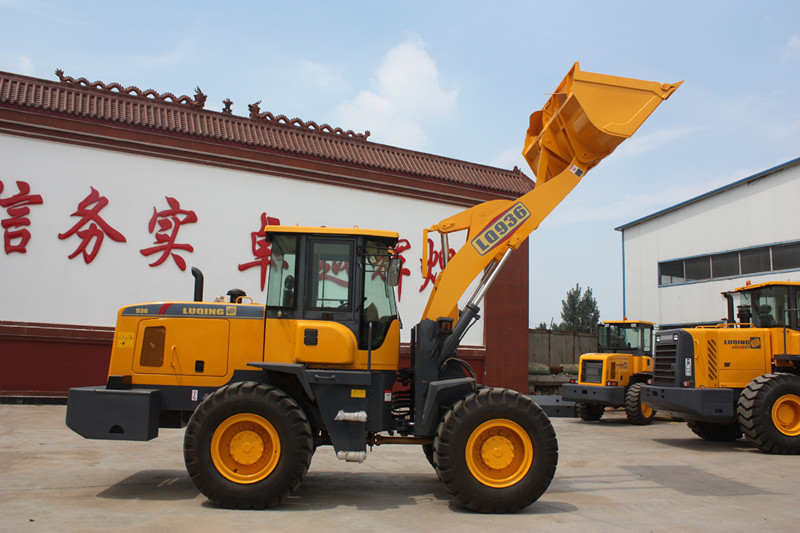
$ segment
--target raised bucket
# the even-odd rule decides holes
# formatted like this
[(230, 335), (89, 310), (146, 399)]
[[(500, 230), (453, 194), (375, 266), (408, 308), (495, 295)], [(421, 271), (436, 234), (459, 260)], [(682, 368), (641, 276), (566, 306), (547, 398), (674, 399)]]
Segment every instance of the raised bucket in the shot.
[(611, 153), (623, 141), (633, 134), (662, 101), (666, 100), (683, 82), (669, 84), (581, 71), (577, 61), (542, 109), (530, 115), (530, 125), (526, 135), (523, 154), (537, 178), (537, 183), (541, 184), (561, 173), (574, 158), (590, 169)]

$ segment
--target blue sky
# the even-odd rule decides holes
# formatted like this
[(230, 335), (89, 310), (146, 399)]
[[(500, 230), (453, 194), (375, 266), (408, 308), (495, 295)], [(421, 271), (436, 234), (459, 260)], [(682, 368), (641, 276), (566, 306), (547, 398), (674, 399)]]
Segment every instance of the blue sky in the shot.
[[(372, 134), (369, 140), (509, 169), (516, 165), (533, 178), (520, 153), (530, 113), (540, 108), (576, 60), (588, 71), (667, 82), (686, 81), (681, 88), (649, 118), (637, 134), (591, 172), (531, 237), (531, 323), (560, 321), (561, 301), (575, 284), (592, 288), (604, 319), (622, 318), (621, 234), (614, 227), (800, 156), (800, 1), (674, 1), (667, 3), (635, 1), (490, 2), (440, 1), (305, 1), (149, 2), (0, 0), (0, 70), (54, 80), (57, 67), (70, 76), (190, 96), (198, 85), (208, 96), (207, 109), (222, 110), (222, 100), (231, 98), (235, 115), (248, 115), (247, 105), (260, 100), (261, 110)], [(438, 221), (420, 221), (421, 227)]]

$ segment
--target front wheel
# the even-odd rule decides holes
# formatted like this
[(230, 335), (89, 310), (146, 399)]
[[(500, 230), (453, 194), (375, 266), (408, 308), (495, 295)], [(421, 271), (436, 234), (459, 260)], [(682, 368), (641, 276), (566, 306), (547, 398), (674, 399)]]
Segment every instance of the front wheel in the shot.
[(628, 421), (634, 425), (646, 425), (650, 424), (655, 416), (656, 412), (642, 401), (642, 383), (634, 383), (629, 388), (626, 394), (625, 408)]
[(558, 457), (558, 447), (555, 432), (549, 420), (540, 407), (525, 395), (507, 389), (482, 389), (455, 404), (440, 424), (434, 440), (434, 465), (438, 475), (448, 491), (464, 506), (475, 511), (491, 513), (507, 513), (519, 511), (536, 501), (548, 488), (556, 469)]
[(290, 495), (300, 484), (308, 470), (312, 453), (312, 439), (310, 426), (304, 413), (290, 397), (278, 389), (254, 382), (242, 382), (220, 388), (210, 395), (198, 406), (187, 425), (184, 443), (184, 457), (187, 470), (196, 486), (212, 503), (221, 507), (243, 509), (273, 507)]
[(738, 401), (737, 412), (740, 427), (748, 441), (763, 451), (776, 454), (800, 454), (800, 377), (790, 374), (776, 373), (761, 376), (753, 380), (742, 392)]

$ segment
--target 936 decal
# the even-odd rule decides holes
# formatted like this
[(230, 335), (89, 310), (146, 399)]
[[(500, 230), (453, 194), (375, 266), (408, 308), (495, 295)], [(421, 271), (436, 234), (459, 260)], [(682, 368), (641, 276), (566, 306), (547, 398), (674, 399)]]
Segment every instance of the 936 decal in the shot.
[(510, 236), (519, 225), (530, 217), (530, 212), (523, 203), (518, 202), (501, 215), (491, 223), (477, 236), (470, 243), (480, 255), (484, 255)]

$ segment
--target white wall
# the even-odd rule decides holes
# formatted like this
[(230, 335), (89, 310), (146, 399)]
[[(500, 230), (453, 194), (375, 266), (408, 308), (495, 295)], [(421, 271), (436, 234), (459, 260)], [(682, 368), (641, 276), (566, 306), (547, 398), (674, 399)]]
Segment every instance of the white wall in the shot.
[[(266, 294), (261, 290), (259, 266), (240, 273), (238, 265), (254, 261), (250, 233), (259, 229), (262, 211), (288, 225), (368, 228), (397, 231), (412, 245), (403, 255), (411, 276), (404, 277), (399, 308), (404, 323), (403, 340), (409, 341), (410, 327), (419, 320), (430, 292), (430, 283), (423, 293), (418, 292), (423, 283), (420, 272), (422, 229), (459, 212), (461, 208), (382, 194), (225, 169), (0, 134), (0, 180), (4, 186), (0, 200), (18, 194), (17, 181), (28, 182), (32, 194), (42, 195), (43, 205), (29, 205), (30, 235), (26, 253), (7, 253), (0, 247), (0, 320), (91, 325), (113, 325), (119, 306), (151, 301), (192, 300), (194, 280), (189, 267), (199, 267), (205, 275), (205, 300), (210, 300), (234, 287), (243, 289), (257, 302), (264, 303)], [(166, 196), (177, 198), (182, 209), (195, 211), (199, 222), (182, 225), (176, 242), (193, 245), (194, 253), (179, 251), (188, 265), (182, 272), (171, 258), (157, 267), (148, 266), (161, 255), (144, 256), (139, 251), (155, 245), (154, 236), (147, 228), (155, 209), (168, 209)], [(94, 261), (87, 265), (82, 255), (68, 259), (82, 241), (76, 234), (64, 240), (57, 238), (80, 220), (73, 215), (92, 187), (110, 201), (99, 216), (128, 239), (125, 243), (115, 242), (106, 236)], [(483, 345), (483, 331), (481, 323), (469, 332), (464, 344)], [(451, 247), (457, 250), (464, 238), (451, 239)], [(0, 207), (0, 220), (11, 218), (7, 210)]]
[(800, 272), (795, 271), (742, 276), (736, 278), (658, 287), (658, 262), (789, 241), (800, 241), (800, 164), (755, 180), (739, 185), (625, 229), (623, 235), (625, 282), (625, 310), (628, 317), (652, 321), (661, 324), (714, 321), (726, 316), (727, 312), (721, 292), (743, 286), (747, 280), (757, 283), (774, 279), (799, 281)]

